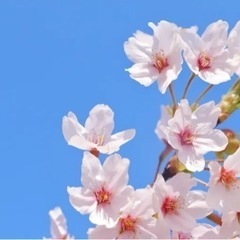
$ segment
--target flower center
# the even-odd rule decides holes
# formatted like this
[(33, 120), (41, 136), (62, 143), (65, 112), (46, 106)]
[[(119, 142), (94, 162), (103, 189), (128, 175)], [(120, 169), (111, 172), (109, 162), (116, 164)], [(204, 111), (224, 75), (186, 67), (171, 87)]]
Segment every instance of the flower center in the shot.
[(129, 215), (125, 218), (120, 218), (120, 225), (121, 229), (120, 230), (120, 234), (121, 234), (126, 231), (129, 231), (135, 233), (136, 227), (136, 221), (138, 221), (134, 218), (133, 218)]
[(200, 71), (206, 69), (210, 68), (210, 66), (214, 58), (207, 55), (207, 54), (203, 52), (199, 55), (198, 60), (198, 66)]
[(183, 130), (183, 131), (179, 133), (179, 138), (182, 146), (183, 145), (192, 145), (193, 139), (194, 139), (194, 135), (190, 129), (187, 129)]
[(97, 202), (98, 206), (100, 204), (106, 204), (106, 203), (110, 204), (110, 201), (111, 193), (110, 193), (103, 188), (105, 187), (102, 187), (99, 191), (95, 192), (94, 192)]
[(154, 59), (154, 64), (153, 64), (155, 68), (158, 68), (156, 69), (160, 72), (159, 73), (163, 72), (161, 71), (168, 66), (169, 66), (168, 62), (163, 50), (161, 50), (160, 53), (155, 54)]
[(228, 189), (234, 185), (236, 183), (237, 179), (235, 175), (235, 172), (232, 170), (228, 170), (230, 171), (226, 170), (223, 166), (221, 169), (220, 176), (218, 182), (220, 182), (224, 184), (227, 189)]
[(104, 143), (104, 135), (100, 135), (93, 133), (91, 134), (89, 134), (88, 138), (87, 138), (89, 142), (91, 142), (97, 145), (98, 146), (102, 146)]
[(172, 214), (176, 214), (178, 210), (179, 209), (181, 208), (181, 204), (178, 197), (166, 197), (164, 200), (162, 205), (161, 208), (163, 215)]

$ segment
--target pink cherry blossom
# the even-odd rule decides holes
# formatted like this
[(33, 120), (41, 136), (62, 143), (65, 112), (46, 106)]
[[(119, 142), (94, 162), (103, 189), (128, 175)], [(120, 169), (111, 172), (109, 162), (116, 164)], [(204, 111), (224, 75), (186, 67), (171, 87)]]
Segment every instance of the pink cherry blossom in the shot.
[(84, 155), (82, 165), (82, 170), (81, 181), (84, 187), (68, 187), (68, 191), (70, 199), (70, 202), (74, 208), (82, 214), (90, 214), (89, 219), (93, 224), (112, 226), (117, 220), (119, 215), (119, 211), (128, 203), (129, 199), (133, 193), (133, 189), (131, 186), (127, 186), (128, 178), (128, 174), (129, 160), (125, 158), (121, 158), (121, 156), (117, 154), (111, 155), (107, 157), (102, 166), (98, 158), (88, 152), (84, 152)]
[(127, 42), (124, 43), (124, 49), (126, 54), (130, 60), (134, 62), (133, 66), (126, 70), (130, 73), (130, 77), (142, 84), (142, 85), (147, 86), (151, 85), (153, 82), (157, 80), (160, 92), (164, 94), (171, 82), (177, 78), (182, 69), (182, 64), (183, 60), (181, 55), (182, 47), (178, 34), (178, 28), (175, 24), (164, 21), (160, 21), (157, 26), (150, 22), (149, 25), (153, 30), (154, 32), (153, 36), (151, 36), (142, 32), (138, 31), (134, 34), (134, 37), (129, 38)]
[(153, 205), (154, 209), (158, 214), (158, 221), (164, 220), (166, 224), (171, 230), (186, 233), (192, 230), (192, 228), (196, 226), (196, 219), (202, 218), (209, 214), (211, 211), (208, 207), (205, 200), (205, 193), (201, 191), (190, 191), (191, 188), (196, 185), (196, 180), (192, 178), (190, 174), (184, 173), (179, 173), (173, 177), (165, 182), (162, 175), (158, 175), (158, 177), (154, 185), (154, 190), (155, 192)]
[[(89, 239), (154, 239), (158, 238), (154, 233), (154, 231), (156, 220), (153, 216), (154, 212), (152, 208), (152, 189), (139, 189), (135, 191), (135, 192), (131, 200), (121, 211), (118, 220), (116, 224), (110, 228), (106, 228), (105, 226), (98, 226), (94, 229), (89, 229), (88, 234)], [(167, 235), (162, 235), (164, 239)]]
[(228, 62), (228, 58), (227, 41), (227, 37), (228, 23), (220, 20), (211, 24), (210, 24), (204, 32), (201, 37), (197, 34), (195, 29), (182, 29), (180, 32), (182, 39), (185, 44), (184, 53), (184, 58), (192, 72), (199, 76), (203, 80), (211, 84), (218, 84), (227, 81), (231, 79), (232, 69)]
[(124, 131), (111, 135), (114, 127), (114, 114), (112, 110), (106, 105), (98, 104), (90, 111), (89, 116), (86, 121), (84, 127), (79, 123), (77, 117), (71, 112), (68, 113), (68, 116), (63, 116), (62, 128), (63, 134), (68, 144), (77, 148), (84, 150), (88, 150), (97, 155), (98, 152), (110, 154), (119, 150), (120, 146), (124, 144), (133, 138), (136, 130), (132, 129)]
[(232, 210), (240, 212), (240, 178), (239, 180), (240, 174), (240, 147), (238, 150), (233, 154), (227, 157), (224, 161), (222, 167), (218, 162), (214, 161), (209, 163), (210, 174), (209, 187), (207, 197), (207, 204), (216, 210), (226, 212)]
[(224, 150), (228, 143), (228, 139), (222, 131), (212, 128), (217, 124), (218, 117), (221, 111), (219, 107), (215, 106), (213, 101), (207, 103), (200, 106), (193, 112), (192, 111), (187, 100), (183, 99), (180, 103), (175, 113), (173, 118), (168, 121), (168, 126), (160, 128), (165, 134), (165, 138), (170, 145), (177, 151), (177, 155), (180, 161), (185, 165), (188, 170), (193, 171), (202, 171), (205, 165), (205, 161), (202, 155), (210, 151), (219, 151)]

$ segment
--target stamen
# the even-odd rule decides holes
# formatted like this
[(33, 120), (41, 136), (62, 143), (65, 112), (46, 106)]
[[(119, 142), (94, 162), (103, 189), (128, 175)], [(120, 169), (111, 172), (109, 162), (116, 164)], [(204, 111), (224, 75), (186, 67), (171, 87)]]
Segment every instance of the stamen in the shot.
[(198, 59), (198, 63), (199, 71), (210, 68), (211, 66), (211, 64), (214, 59), (214, 58), (207, 55), (207, 54), (203, 52), (199, 55)]
[(136, 223), (137, 219), (133, 218), (129, 215), (125, 218), (120, 218), (120, 227), (121, 225), (120, 234), (121, 234), (126, 231), (129, 231), (135, 233), (136, 227)]
[(192, 143), (194, 139), (194, 135), (190, 129), (187, 129), (183, 130), (183, 131), (179, 133), (179, 138), (182, 146), (183, 145), (192, 145)]
[(179, 205), (181, 205), (178, 197), (166, 197), (163, 202), (162, 207), (161, 205), (161, 209), (164, 215), (171, 214), (176, 214), (180, 207), (182, 207)]
[(159, 53), (155, 54), (154, 59), (154, 67), (156, 67), (160, 74), (162, 71), (162, 70), (168, 66), (169, 66), (168, 62), (163, 50), (162, 49)]
[(102, 187), (99, 191), (95, 192), (94, 192), (97, 202), (98, 206), (100, 204), (110, 204), (110, 201), (111, 193), (110, 193), (103, 188), (105, 187)]
[(220, 176), (218, 182), (224, 183), (223, 184), (227, 189), (231, 189), (229, 188), (233, 187), (237, 180), (235, 173), (233, 170), (227, 170), (223, 167), (222, 166)]

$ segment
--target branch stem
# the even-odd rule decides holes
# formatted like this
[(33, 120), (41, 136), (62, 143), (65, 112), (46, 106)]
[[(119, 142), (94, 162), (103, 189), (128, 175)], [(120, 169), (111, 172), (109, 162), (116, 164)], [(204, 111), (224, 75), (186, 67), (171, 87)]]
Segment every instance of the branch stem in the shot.
[(205, 88), (205, 89), (195, 101), (195, 102), (193, 103), (197, 105), (204, 96), (204, 95), (215, 85), (211, 84), (206, 87), (208, 88)]
[(183, 99), (185, 99), (189, 88), (192, 82), (196, 75), (193, 73), (192, 73), (190, 77), (184, 90), (184, 92), (182, 98)]

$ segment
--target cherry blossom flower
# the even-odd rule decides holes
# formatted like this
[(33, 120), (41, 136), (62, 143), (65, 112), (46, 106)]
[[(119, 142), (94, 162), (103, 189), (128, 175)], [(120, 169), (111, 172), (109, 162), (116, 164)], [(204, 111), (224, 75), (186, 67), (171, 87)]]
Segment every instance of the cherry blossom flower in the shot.
[[(135, 191), (134, 195), (129, 203), (122, 209), (116, 224), (110, 228), (106, 228), (105, 226), (98, 226), (94, 229), (89, 229), (88, 234), (89, 239), (150, 239), (155, 239), (158, 237), (154, 233), (156, 219), (151, 216), (155, 213), (152, 208), (152, 189), (139, 189)], [(161, 235), (165, 238), (167, 236)]]
[(49, 210), (49, 214), (51, 222), (51, 233), (52, 239), (74, 239), (74, 237), (70, 236), (68, 233), (67, 227), (66, 220), (64, 216), (60, 207), (57, 207), (50, 211)]
[(103, 153), (110, 154), (119, 150), (120, 146), (124, 144), (133, 138), (136, 130), (132, 129), (124, 131), (111, 135), (114, 127), (114, 114), (112, 110), (106, 105), (98, 104), (90, 111), (89, 116), (86, 121), (84, 127), (79, 123), (77, 117), (71, 112), (68, 113), (68, 116), (63, 116), (62, 128), (63, 134), (68, 144), (75, 147), (83, 150), (87, 150), (91, 151), (94, 155), (98, 156), (99, 152)]
[(208, 205), (212, 207), (216, 210), (226, 212), (232, 210), (236, 211), (240, 211), (240, 179), (237, 177), (240, 177), (240, 147), (234, 154), (228, 156), (224, 161), (222, 167), (218, 162), (214, 161), (209, 163), (210, 174), (209, 187), (207, 197), (207, 201)]
[(67, 191), (69, 192), (70, 202), (74, 208), (82, 214), (90, 214), (89, 218), (92, 223), (100, 225), (105, 225), (109, 226), (114, 225), (118, 218), (120, 209), (128, 203), (129, 199), (133, 193), (133, 189), (131, 186), (127, 186), (128, 178), (128, 174), (129, 160), (125, 158), (121, 158), (121, 156), (117, 154), (111, 155), (106, 159), (102, 166), (98, 158), (88, 152), (84, 152), (84, 155), (82, 163), (82, 170), (81, 181), (84, 187), (68, 187)]
[(228, 62), (228, 58), (227, 41), (227, 37), (228, 23), (224, 21), (220, 20), (211, 24), (210, 24), (204, 32), (201, 37), (197, 34), (195, 29), (183, 29), (179, 32), (185, 45), (184, 52), (184, 58), (192, 72), (199, 76), (203, 80), (211, 84), (218, 84), (230, 80), (232, 72), (232, 69)]
[(157, 80), (160, 92), (164, 94), (171, 82), (177, 78), (182, 69), (182, 62), (183, 62), (181, 54), (182, 48), (181, 42), (178, 33), (178, 28), (175, 24), (164, 21), (160, 21), (157, 26), (150, 22), (149, 25), (153, 30), (154, 32), (153, 36), (151, 36), (142, 32), (138, 31), (134, 34), (134, 37), (130, 37), (127, 42), (124, 43), (124, 48), (125, 52), (128, 57), (135, 64), (130, 68), (126, 70), (130, 73), (130, 77), (145, 86), (149, 86), (155, 81)]
[(162, 175), (158, 175), (158, 177), (154, 185), (154, 190), (155, 192), (153, 205), (154, 209), (158, 214), (158, 220), (164, 220), (166, 224), (171, 230), (175, 231), (189, 233), (196, 225), (196, 219), (202, 218), (211, 213), (211, 209), (207, 206), (205, 199), (206, 195), (205, 192), (199, 191), (190, 191), (191, 188), (196, 185), (196, 180), (192, 178), (190, 174), (184, 173), (182, 172), (177, 174), (173, 177), (165, 182)]
[(203, 156), (206, 153), (210, 151), (219, 151), (224, 150), (228, 143), (228, 139), (222, 131), (212, 128), (217, 124), (218, 117), (221, 111), (219, 107), (215, 106), (213, 101), (207, 103), (200, 106), (193, 112), (192, 111), (187, 100), (183, 99), (180, 103), (178, 108), (175, 113), (173, 118), (168, 121), (168, 126), (161, 129), (165, 133), (165, 138), (170, 145), (177, 151), (177, 155), (180, 161), (185, 165), (188, 170), (193, 171), (202, 171), (204, 167), (205, 163)]

